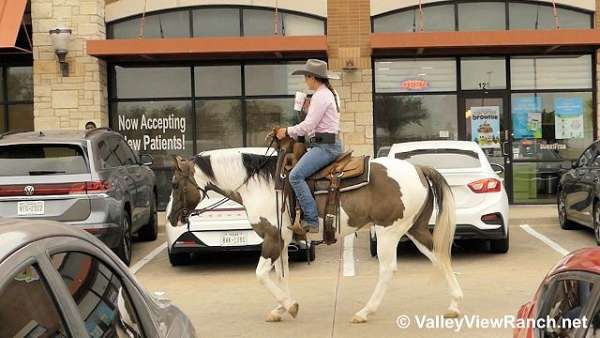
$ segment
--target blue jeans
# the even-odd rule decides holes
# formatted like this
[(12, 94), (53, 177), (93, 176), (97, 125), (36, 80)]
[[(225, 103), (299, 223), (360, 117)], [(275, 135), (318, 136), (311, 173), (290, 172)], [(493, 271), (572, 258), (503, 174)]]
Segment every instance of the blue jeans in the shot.
[(304, 214), (304, 221), (312, 225), (318, 225), (318, 212), (316, 202), (311, 193), (308, 185), (305, 180), (307, 178), (333, 161), (342, 153), (340, 143), (334, 144), (315, 144), (304, 154), (296, 165), (291, 171), (289, 175), (289, 181), (294, 191)]

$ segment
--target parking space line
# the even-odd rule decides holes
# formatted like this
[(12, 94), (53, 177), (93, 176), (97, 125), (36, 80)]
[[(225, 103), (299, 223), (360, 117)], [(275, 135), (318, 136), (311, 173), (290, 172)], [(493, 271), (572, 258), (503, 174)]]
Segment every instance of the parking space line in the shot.
[(519, 226), (525, 231), (538, 239), (543, 242), (550, 247), (563, 256), (569, 254), (569, 251), (562, 247), (560, 245), (549, 238), (545, 236), (531, 228), (528, 224), (523, 224)]
[(157, 256), (164, 250), (167, 248), (167, 242), (163, 243), (137, 262), (131, 267), (130, 266), (130, 271), (134, 274), (135, 274), (140, 270), (149, 262)]
[(343, 266), (343, 276), (350, 277), (355, 275), (355, 263), (353, 250), (354, 248), (354, 242), (355, 234), (354, 233), (344, 236)]

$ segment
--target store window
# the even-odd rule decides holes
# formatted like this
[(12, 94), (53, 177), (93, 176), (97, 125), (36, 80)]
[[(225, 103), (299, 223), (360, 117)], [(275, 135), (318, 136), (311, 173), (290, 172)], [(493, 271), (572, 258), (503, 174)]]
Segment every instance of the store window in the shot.
[(142, 325), (139, 320), (129, 292), (120, 277), (108, 266), (98, 259), (88, 254), (77, 252), (67, 252), (52, 255), (52, 264), (58, 271), (77, 306), (81, 318), (90, 337), (124, 337), (139, 338), (144, 337)]
[[(556, 21), (552, 4), (548, 1), (510, 1), (507, 7), (505, 1), (462, 1), (456, 0), (442, 5), (436, 4), (424, 4), (421, 11), (415, 6), (378, 15), (373, 18), (373, 32), (419, 32), (422, 23), (425, 32), (450, 31), (487, 31), (511, 29), (556, 29)], [(593, 12), (564, 7), (557, 5), (557, 14), (560, 28), (592, 28), (592, 22)], [(455, 17), (459, 20), (456, 24)]]
[(376, 143), (376, 149), (400, 142), (439, 139), (457, 139), (458, 135), (457, 120), (457, 95), (376, 95), (375, 102), (374, 116)]
[(222, 64), (189, 64), (185, 66), (140, 67), (120, 65), (112, 65), (110, 81), (110, 115), (111, 127), (124, 135), (131, 147), (140, 153), (151, 153), (154, 158), (153, 168), (157, 177), (159, 208), (164, 208), (170, 195), (172, 170), (172, 155), (192, 156), (202, 151), (224, 148), (251, 146), (264, 146), (265, 137), (270, 128), (297, 123), (299, 119), (293, 109), (293, 98), (296, 91), (306, 91), (306, 85), (302, 76), (291, 76), (292, 72), (303, 65), (299, 60), (279, 63), (248, 63), (242, 62)]
[(376, 75), (375, 89), (377, 93), (408, 92), (425, 92), (456, 91), (456, 59), (427, 59), (413, 60), (407, 59), (405, 60), (380, 60), (375, 63), (375, 77)]
[(502, 89), (506, 88), (506, 62), (505, 58), (461, 58), (461, 87), (465, 90), (498, 89)]
[(567, 89), (592, 88), (592, 60), (591, 55), (582, 55), (580, 56), (558, 56), (512, 57), (510, 61), (511, 65), (511, 86), (513, 90), (530, 89)]
[(17, 130), (28, 131), (34, 129), (33, 114), (33, 79), (31, 66), (0, 66), (0, 133), (10, 130)]
[[(378, 16), (373, 19), (373, 24), (374, 32), (418, 32), (420, 29), (420, 14), (418, 8), (412, 7), (411, 8), (389, 14)], [(455, 16), (454, 5), (432, 5), (423, 7), (423, 29), (428, 32), (451, 31), (455, 31)]]
[(515, 202), (554, 202), (563, 167), (579, 156), (587, 146), (593, 142), (594, 117), (593, 96), (591, 92), (584, 92), (518, 93), (512, 95), (512, 100), (513, 164), (513, 189)]
[(467, 2), (458, 4), (458, 16), (459, 20), (458, 29), (460, 31), (487, 31), (506, 30), (505, 3), (503, 2)]
[[(556, 29), (556, 22), (552, 6), (545, 3), (525, 3), (511, 2), (509, 5), (509, 25), (510, 29)], [(559, 26), (563, 29), (567, 28), (578, 29), (592, 28), (592, 14), (559, 7), (557, 9), (557, 15), (559, 19)]]
[[(318, 17), (293, 13), (283, 10), (279, 10), (276, 17), (275, 9), (268, 8), (240, 7), (225, 6), (221, 7), (207, 6), (181, 10), (172, 10), (146, 14), (143, 20), (143, 38), (209, 37), (238, 36), (271, 36), (277, 34), (287, 36), (325, 35), (325, 19)], [(125, 39), (140, 38), (142, 31), (142, 17), (140, 15), (107, 24), (108, 37), (112, 39)]]

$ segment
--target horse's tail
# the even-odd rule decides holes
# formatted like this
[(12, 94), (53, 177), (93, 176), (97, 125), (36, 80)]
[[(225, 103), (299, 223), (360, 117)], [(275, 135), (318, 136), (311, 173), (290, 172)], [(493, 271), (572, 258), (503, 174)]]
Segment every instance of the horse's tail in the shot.
[(450, 187), (444, 177), (437, 171), (430, 167), (421, 167), (422, 172), (430, 184), (430, 188), (434, 195), (437, 206), (437, 212), (436, 223), (433, 232), (433, 253), (436, 258), (438, 263), (442, 269), (448, 271), (451, 267), (451, 251), (455, 233), (456, 226), (455, 217), (456, 214), (454, 197)]

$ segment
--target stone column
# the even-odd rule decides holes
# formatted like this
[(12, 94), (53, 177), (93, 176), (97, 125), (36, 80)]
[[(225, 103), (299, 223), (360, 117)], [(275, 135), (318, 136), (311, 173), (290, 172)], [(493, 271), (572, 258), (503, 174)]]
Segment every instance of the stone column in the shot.
[[(33, 58), (34, 102), (34, 129), (83, 129), (86, 121), (93, 121), (99, 126), (108, 126), (108, 118), (106, 63), (87, 54), (85, 41), (89, 39), (105, 39), (104, 0), (31, 0), (31, 11), (33, 30)], [(67, 57), (70, 69), (68, 78), (62, 76), (49, 34), (49, 29), (60, 28), (72, 28), (72, 36)]]
[[(342, 139), (344, 143), (345, 149), (354, 149), (356, 154), (373, 154), (373, 106), (372, 83), (371, 54), (369, 39), (371, 29), (370, 16), (370, 0), (328, 0), (328, 18), (327, 23), (328, 55), (329, 65), (332, 71), (339, 72), (342, 76), (341, 80), (333, 81), (332, 85), (336, 88), (341, 97), (341, 119)], [(344, 68), (350, 68), (355, 66), (355, 70), (344, 70)]]

